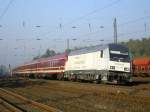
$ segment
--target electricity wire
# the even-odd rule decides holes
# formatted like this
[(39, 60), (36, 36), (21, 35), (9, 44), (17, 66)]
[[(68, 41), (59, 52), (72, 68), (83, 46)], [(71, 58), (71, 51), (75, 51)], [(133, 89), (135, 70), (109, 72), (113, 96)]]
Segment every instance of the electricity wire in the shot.
[[(74, 20), (64, 24), (63, 26), (66, 25), (64, 26), (69, 25), (70, 25), (85, 18), (91, 15), (104, 10), (113, 6), (120, 2), (122, 0), (117, 0), (115, 1), (114, 1), (101, 8), (97, 9), (94, 10), (78, 18)], [(52, 32), (53, 31), (48, 31), (50, 32), (47, 32), (41, 35), (40, 36), (44, 36)], [(61, 23), (61, 25), (62, 25), (62, 24)], [(61, 28), (62, 28), (62, 27), (61, 26)], [(38, 36), (38, 37), (39, 37), (39, 36)]]
[(9, 2), (3, 11), (0, 15), (0, 20), (4, 17), (12, 3), (13, 3), (14, 0), (10, 0)]

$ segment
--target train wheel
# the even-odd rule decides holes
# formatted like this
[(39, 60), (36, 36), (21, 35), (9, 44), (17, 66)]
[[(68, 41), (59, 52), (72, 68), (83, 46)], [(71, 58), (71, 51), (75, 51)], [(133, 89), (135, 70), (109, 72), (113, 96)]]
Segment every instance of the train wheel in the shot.
[(93, 83), (98, 84), (101, 82), (99, 80), (95, 80), (94, 82), (93, 80)]

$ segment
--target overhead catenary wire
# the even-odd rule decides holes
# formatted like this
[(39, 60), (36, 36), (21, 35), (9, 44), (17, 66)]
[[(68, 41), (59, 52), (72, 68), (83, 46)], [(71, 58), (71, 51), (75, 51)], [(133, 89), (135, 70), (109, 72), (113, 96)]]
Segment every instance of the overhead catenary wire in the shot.
[[(108, 4), (103, 7), (96, 9), (86, 14), (71, 21), (67, 23), (64, 23), (63, 26), (70, 25), (85, 18), (98, 12), (102, 11), (115, 5), (121, 1), (122, 0), (116, 0)], [(40, 35), (40, 36), (44, 36), (52, 32), (53, 31), (49, 31), (47, 32), (42, 35)], [(60, 23), (59, 25), (59, 30), (60, 28)], [(61, 25), (61, 30), (62, 28), (62, 23)], [(38, 36), (38, 37), (39, 37), (39, 36)]]
[(130, 20), (126, 22), (120, 24), (117, 26), (122, 26), (134, 23), (145, 19), (150, 18), (150, 15), (145, 16), (141, 17), (131, 20)]
[[(125, 25), (131, 24), (145, 19), (150, 18), (150, 16), (149, 15), (141, 17), (135, 19), (137, 19), (129, 20), (129, 21), (125, 22), (124, 23), (118, 24), (119, 27), (125, 26)], [(90, 23), (90, 27), (88, 26), (90, 30), (90, 33), (82, 34), (81, 35), (88, 35), (89, 34), (90, 35), (90, 34), (94, 34), (99, 32), (99, 30), (96, 31), (96, 32), (91, 32), (91, 29), (90, 28), (91, 27), (91, 23)], [(107, 5), (108, 6), (114, 5), (114, 3), (116, 3), (119, 2), (120, 0), (118, 0), (111, 3), (111, 5)], [(87, 17), (85, 15), (84, 16), (82, 16), (82, 18), (80, 17), (80, 18), (76, 19), (76, 21), (74, 21), (75, 22), (77, 21), (84, 18), (84, 17)], [(91, 13), (86, 14), (86, 15), (89, 15), (92, 14), (92, 12), (94, 13), (94, 12), (96, 13), (95, 11), (97, 10), (91, 12)], [(50, 32), (47, 32), (46, 35), (49, 34)], [(73, 22), (73, 21), (72, 21)], [(71, 23), (71, 22), (70, 23)]]
[[(119, 37), (130, 35), (142, 33), (146, 30), (138, 30), (140, 31), (136, 31), (125, 33), (119, 33), (118, 36)], [(96, 32), (84, 34), (81, 36), (85, 36), (84, 37), (89, 35), (98, 33), (100, 31), (96, 31)], [(150, 30), (147, 29), (147, 33), (150, 32)], [(82, 35), (77, 35), (80, 36)], [(90, 42), (92, 41), (91, 39)], [(110, 37), (112, 37), (111, 35)], [(107, 35), (107, 37), (108, 37), (108, 36)], [(104, 41), (105, 41), (105, 40), (104, 39)]]
[[(79, 21), (87, 17), (88, 16), (89, 16), (99, 11), (101, 11), (105, 9), (106, 8), (108, 8), (116, 4), (122, 0), (117, 0), (115, 1), (114, 1), (111, 3), (101, 8), (95, 10), (82, 16), (82, 17), (76, 19), (75, 22), (78, 21)], [(143, 19), (149, 18), (150, 16), (144, 16), (146, 17), (142, 17), (134, 20), (128, 21), (122, 24), (118, 25), (120, 28), (120, 26), (132, 23), (136, 22)], [(9, 8), (11, 4), (14, 0), (10, 0), (10, 1), (6, 8), (8, 11), (8, 7)], [(88, 33), (89, 34), (93, 33), (91, 34), (94, 34), (94, 32), (91, 32), (91, 25), (90, 23), (89, 29), (91, 33)], [(58, 24), (61, 26), (59, 26), (62, 31), (62, 24)], [(50, 31), (45, 34), (46, 35), (48, 34), (53, 31)], [(95, 32), (98, 33), (99, 29), (98, 31)], [(0, 17), (1, 19), (1, 15)], [(40, 36), (42, 36), (41, 34)]]
[(0, 15), (0, 20), (4, 17), (12, 3), (13, 3), (14, 0), (10, 0), (9, 2), (3, 11)]
[(113, 6), (121, 1), (122, 0), (117, 0), (115, 1), (114, 1), (108, 4), (101, 8), (97, 9), (94, 10), (82, 16), (67, 23), (64, 25), (68, 25), (74, 23), (83, 19), (98, 12), (102, 11)]
[[(133, 24), (131, 23), (137, 22), (141, 20), (149, 18), (150, 16), (146, 16), (138, 18), (137, 18), (133, 20), (128, 21), (120, 24), (117, 26), (122, 27), (124, 25)], [(133, 31), (135, 32), (123, 33), (119, 33), (118, 37), (119, 36), (120, 37), (121, 36), (134, 34), (144, 32), (142, 31)], [(97, 31), (83, 34), (79, 35), (77, 35), (77, 37), (81, 36), (85, 36), (92, 35), (98, 33), (99, 33), (100, 30), (98, 29)]]
[[(120, 27), (124, 26), (125, 25), (131, 24), (145, 19), (150, 18), (150, 16), (148, 15), (146, 16), (140, 17), (126, 22), (119, 24), (117, 25)], [(83, 34), (77, 36), (85, 36), (94, 34), (99, 33), (100, 30), (98, 29), (97, 31)], [(140, 32), (138, 31), (133, 32), (129, 32), (129, 34), (135, 33), (135, 32)], [(123, 34), (125, 33), (120, 33), (119, 36)], [(147, 26), (145, 29), (146, 32), (147, 28)], [(145, 24), (144, 23), (144, 25), (145, 25)], [(126, 32), (126, 34), (127, 34), (127, 33)]]
[[(120, 27), (130, 24), (140, 21), (145, 19), (150, 18), (149, 14), (148, 16), (145, 16), (134, 19), (123, 23), (117, 25)], [(94, 32), (83, 34), (80, 35), (87, 35), (94, 34), (99, 32), (99, 30), (98, 30), (95, 32)], [(48, 34), (49, 34), (49, 32), (45, 33)], [(90, 23), (90, 25), (91, 25), (91, 24)], [(146, 31), (146, 30), (145, 29), (145, 31)]]
[[(131, 32), (124, 33), (120, 33), (119, 32), (118, 37), (121, 37), (129, 35), (137, 34), (141, 33), (145, 33), (145, 30), (140, 30)], [(147, 33), (150, 32), (150, 29), (147, 29)]]
[[(121, 27), (125, 25), (132, 24), (132, 23), (140, 21), (144, 19), (150, 18), (150, 16), (145, 16), (137, 18), (133, 20), (131, 20), (117, 25), (120, 27)], [(83, 34), (77, 36), (85, 36), (94, 34), (99, 33), (100, 30), (98, 29), (97, 31)], [(135, 31), (133, 32), (129, 32), (129, 34), (133, 34), (131, 33), (135, 34), (133, 33), (138, 32), (140, 31)], [(124, 35), (124, 33), (120, 33), (119, 36)], [(145, 32), (147, 30), (147, 26), (146, 25)], [(127, 34), (126, 32), (125, 35)], [(144, 23), (144, 25), (145, 25), (145, 24)]]
[[(122, 33), (118, 34), (119, 37), (122, 36), (134, 34), (141, 33), (145, 33), (145, 30), (138, 30), (140, 31), (135, 31), (126, 33)], [(150, 28), (149, 30), (146, 31), (149, 32), (150, 32)]]

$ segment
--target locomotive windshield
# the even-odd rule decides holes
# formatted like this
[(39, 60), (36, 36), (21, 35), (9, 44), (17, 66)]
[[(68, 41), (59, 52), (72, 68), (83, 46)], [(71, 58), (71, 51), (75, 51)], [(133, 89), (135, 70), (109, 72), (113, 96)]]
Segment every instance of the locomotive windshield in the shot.
[(130, 60), (129, 52), (128, 48), (122, 45), (111, 44), (109, 47), (110, 51), (110, 60), (113, 61), (125, 62), (129, 62)]
[(130, 60), (129, 54), (127, 53), (119, 53), (121, 54), (117, 53), (114, 53), (110, 52), (110, 60), (113, 61), (125, 62), (129, 62)]

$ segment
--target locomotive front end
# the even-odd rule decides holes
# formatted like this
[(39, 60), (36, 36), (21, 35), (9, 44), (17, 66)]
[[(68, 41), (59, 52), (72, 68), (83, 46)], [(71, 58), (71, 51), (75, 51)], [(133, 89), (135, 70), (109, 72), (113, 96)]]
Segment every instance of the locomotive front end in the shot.
[(129, 50), (126, 46), (122, 45), (114, 44), (110, 44), (109, 47), (109, 54), (108, 69), (107, 80), (111, 82), (122, 83), (127, 83), (132, 81), (131, 78), (131, 60), (129, 52)]

